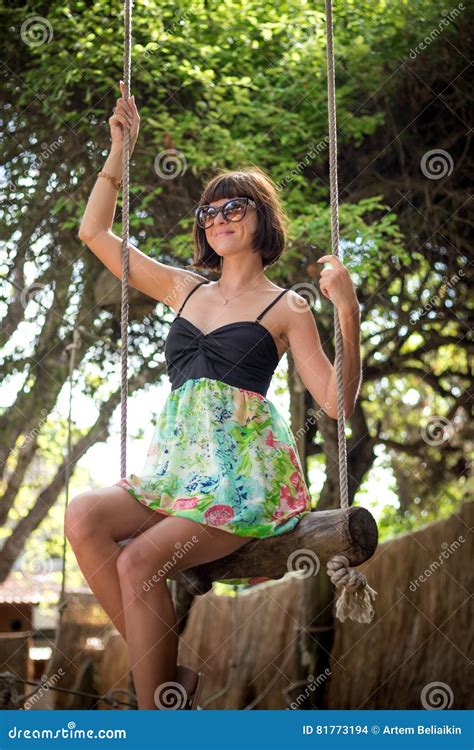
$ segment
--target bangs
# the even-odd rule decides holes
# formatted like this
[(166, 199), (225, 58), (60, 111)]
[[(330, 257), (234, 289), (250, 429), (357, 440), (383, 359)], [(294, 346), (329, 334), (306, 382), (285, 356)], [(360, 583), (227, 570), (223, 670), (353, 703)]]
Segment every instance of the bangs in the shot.
[(210, 183), (204, 191), (202, 195), (202, 203), (208, 204), (221, 199), (228, 198), (247, 197), (254, 198), (253, 192), (250, 188), (251, 184), (247, 176), (242, 173), (233, 173), (225, 175)]

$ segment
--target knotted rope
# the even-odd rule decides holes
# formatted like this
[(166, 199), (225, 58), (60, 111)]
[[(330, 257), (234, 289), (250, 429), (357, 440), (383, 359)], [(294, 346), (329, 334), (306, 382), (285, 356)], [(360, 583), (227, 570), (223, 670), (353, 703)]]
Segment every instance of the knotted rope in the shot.
[[(372, 601), (377, 594), (368, 584), (364, 575), (351, 567), (348, 558), (344, 555), (335, 555), (327, 562), (327, 572), (339, 595), (336, 604), (336, 615), (341, 622), (348, 618), (361, 622), (370, 622), (374, 614)], [(327, 50), (327, 81), (328, 103), (329, 149), (330, 200), (331, 210), (331, 239), (333, 255), (342, 259), (339, 240), (337, 157), (337, 139), (333, 34), (332, 0), (326, 0)], [(337, 309), (334, 308), (335, 354), (336, 383), (337, 387), (338, 460), (341, 508), (345, 511), (345, 524), (349, 524), (349, 511), (347, 460), (347, 453), (345, 431), (345, 415), (343, 365), (343, 339)]]
[(348, 618), (366, 623), (371, 621), (374, 613), (372, 602), (378, 593), (370, 587), (364, 574), (354, 568), (350, 567), (350, 561), (345, 555), (336, 554), (327, 563), (328, 574), (332, 582), (340, 592), (336, 602), (336, 615), (341, 622)]

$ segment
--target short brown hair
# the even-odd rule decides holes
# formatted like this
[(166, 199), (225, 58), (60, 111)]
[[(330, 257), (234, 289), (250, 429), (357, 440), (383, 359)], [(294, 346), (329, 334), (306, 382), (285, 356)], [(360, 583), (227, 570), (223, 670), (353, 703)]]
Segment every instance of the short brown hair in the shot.
[[(258, 225), (252, 239), (253, 251), (261, 253), (263, 268), (275, 263), (285, 249), (288, 219), (280, 203), (276, 186), (271, 177), (259, 167), (253, 165), (233, 171), (222, 169), (206, 183), (200, 198), (199, 205), (207, 204), (223, 198), (248, 197), (255, 201)], [(221, 258), (208, 243), (204, 230), (195, 222), (193, 232), (194, 246), (193, 267), (199, 269), (219, 269)]]

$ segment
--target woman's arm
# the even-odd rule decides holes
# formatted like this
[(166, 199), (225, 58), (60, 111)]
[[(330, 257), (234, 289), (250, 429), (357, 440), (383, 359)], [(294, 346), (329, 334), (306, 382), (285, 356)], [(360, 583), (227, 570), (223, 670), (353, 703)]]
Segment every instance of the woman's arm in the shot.
[[(111, 231), (115, 214), (117, 197), (117, 189), (109, 179), (102, 177), (97, 177), (83, 216), (78, 234), (79, 238), (88, 243), (91, 240), (98, 241), (103, 234)], [(117, 101), (109, 121), (111, 140), (111, 149), (102, 171), (119, 181), (122, 177), (122, 162), (125, 130), (129, 130), (130, 150), (131, 157), (138, 137), (140, 119), (133, 96), (127, 101), (121, 96)], [(96, 245), (98, 257), (104, 262), (105, 260), (99, 246)], [(120, 86), (122, 95), (124, 88), (122, 80)]]
[[(110, 180), (96, 176), (96, 179), (83, 215), (78, 234), (79, 238), (83, 240), (97, 239), (99, 235), (112, 229), (116, 208), (118, 192)], [(119, 181), (122, 177), (122, 145), (113, 145), (103, 167), (103, 171), (114, 177)]]
[[(346, 420), (354, 411), (362, 379), (360, 349), (360, 311), (358, 303), (356, 307), (349, 305), (345, 307), (338, 308), (338, 314), (343, 342), (343, 357), (345, 416)], [(333, 366), (327, 386), (326, 396), (327, 400), (334, 407), (334, 418), (337, 418), (337, 391), (336, 370)]]
[[(122, 238), (113, 233), (111, 229), (117, 200), (117, 190), (107, 178), (97, 177), (86, 207), (79, 231), (78, 236), (110, 271), (120, 280), (122, 273)], [(170, 300), (178, 301), (182, 295), (177, 290), (180, 275), (188, 272), (159, 262), (149, 257), (129, 242), (129, 267), (128, 282), (130, 286), (151, 297), (166, 304), (170, 304)], [(111, 150), (102, 170), (121, 180), (122, 168), (122, 148), (115, 147)], [(173, 303), (169, 306), (174, 307)]]
[[(89, 198), (78, 233), (79, 237), (117, 278), (121, 280), (122, 270), (122, 238), (112, 232), (118, 192), (111, 180), (104, 177), (97, 177)], [(202, 278), (197, 274), (155, 261), (129, 243), (129, 285), (143, 293), (174, 308), (178, 306), (188, 289)], [(127, 102), (122, 98), (118, 99), (114, 114), (109, 120), (112, 144), (110, 152), (102, 170), (119, 181), (122, 177), (123, 131), (124, 127), (130, 127), (130, 154), (132, 153), (138, 136), (139, 116), (132, 96)]]
[[(331, 418), (337, 419), (337, 395), (335, 366), (331, 364), (322, 347), (318, 330), (312, 311), (303, 296), (298, 295), (292, 308), (287, 329), (287, 336), (296, 368), (305, 386), (317, 402)], [(345, 416), (346, 420), (354, 411), (361, 384), (360, 329), (360, 314), (359, 305), (353, 285), (347, 270), (336, 256), (324, 256), (318, 262), (331, 262), (334, 267), (322, 271), (320, 284), (321, 290), (337, 307), (343, 342)]]

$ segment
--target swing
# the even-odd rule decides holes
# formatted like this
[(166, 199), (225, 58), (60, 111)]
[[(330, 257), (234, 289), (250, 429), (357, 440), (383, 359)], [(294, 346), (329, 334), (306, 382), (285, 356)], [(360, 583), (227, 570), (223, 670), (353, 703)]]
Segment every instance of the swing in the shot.
[[(377, 593), (368, 584), (366, 577), (354, 568), (373, 556), (378, 542), (377, 524), (369, 511), (361, 507), (349, 507), (343, 385), (343, 345), (338, 313), (334, 308), (335, 360), (337, 387), (338, 458), (340, 501), (340, 509), (312, 512), (303, 517), (294, 530), (280, 536), (257, 540), (255, 544), (244, 546), (226, 557), (176, 573), (171, 572), (169, 578), (180, 581), (192, 595), (201, 595), (210, 590), (214, 581), (224, 581), (236, 578), (279, 579), (289, 572), (288, 561), (298, 558), (302, 570), (316, 560), (327, 565), (327, 573), (336, 590), (335, 616), (342, 622), (348, 618), (361, 623), (370, 623), (374, 614), (373, 601)], [(121, 328), (121, 476), (126, 477), (127, 412), (128, 378), (127, 369), (129, 289), (128, 285), (129, 263), (129, 129), (124, 129), (123, 157)], [(336, 119), (332, 0), (325, 0), (327, 35), (327, 64), (331, 239), (333, 256), (340, 257), (338, 208)], [(15, 708), (40, 689), (43, 683), (32, 683), (5, 672), (0, 674), (0, 688), (6, 705), (8, 695)], [(177, 665), (177, 679), (185, 687), (187, 700), (183, 708), (196, 709), (204, 676), (183, 665)], [(132, 0), (124, 0), (124, 100), (130, 97)], [(66, 537), (64, 533), (63, 542), (62, 582), (58, 608), (59, 620), (50, 661), (45, 672), (52, 675), (55, 670), (60, 631), (66, 606)], [(67, 453), (71, 454), (71, 411), (72, 377), (79, 332), (89, 338), (89, 333), (80, 327), (74, 329), (73, 343), (67, 348), (71, 351), (69, 372), (70, 394)], [(102, 696), (91, 696), (117, 707), (121, 705), (132, 707), (137, 705), (118, 700), (113, 693)], [(18, 696), (15, 682), (37, 685), (29, 695)], [(69, 503), (69, 459), (66, 471), (65, 512)], [(52, 690), (66, 690), (53, 686)], [(79, 695), (87, 694), (68, 690)]]
[[(370, 622), (374, 614), (372, 602), (376, 595), (363, 574), (354, 567), (369, 559), (375, 552), (378, 536), (376, 523), (369, 511), (360, 507), (349, 507), (344, 408), (343, 353), (342, 335), (337, 311), (334, 307), (335, 361), (337, 387), (338, 457), (340, 495), (340, 509), (311, 512), (301, 519), (294, 530), (277, 537), (262, 539), (251, 545), (246, 545), (226, 557), (176, 573), (171, 572), (169, 577), (182, 582), (191, 594), (200, 595), (208, 591), (214, 581), (223, 581), (238, 578), (281, 578), (288, 570), (288, 560), (295, 560), (299, 552), (302, 565), (311, 565), (315, 558), (327, 564), (327, 572), (337, 591), (336, 616), (341, 622), (348, 618), (360, 622)], [(128, 311), (129, 227), (129, 130), (125, 128), (123, 155), (122, 249), (121, 362), (121, 476), (126, 477)], [(331, 223), (332, 254), (340, 258), (338, 206), (335, 82), (333, 38), (332, 0), (325, 0), (327, 29), (327, 57)], [(130, 95), (131, 42), (131, 7), (134, 0), (125, 0), (124, 51), (124, 97), (127, 102)]]

